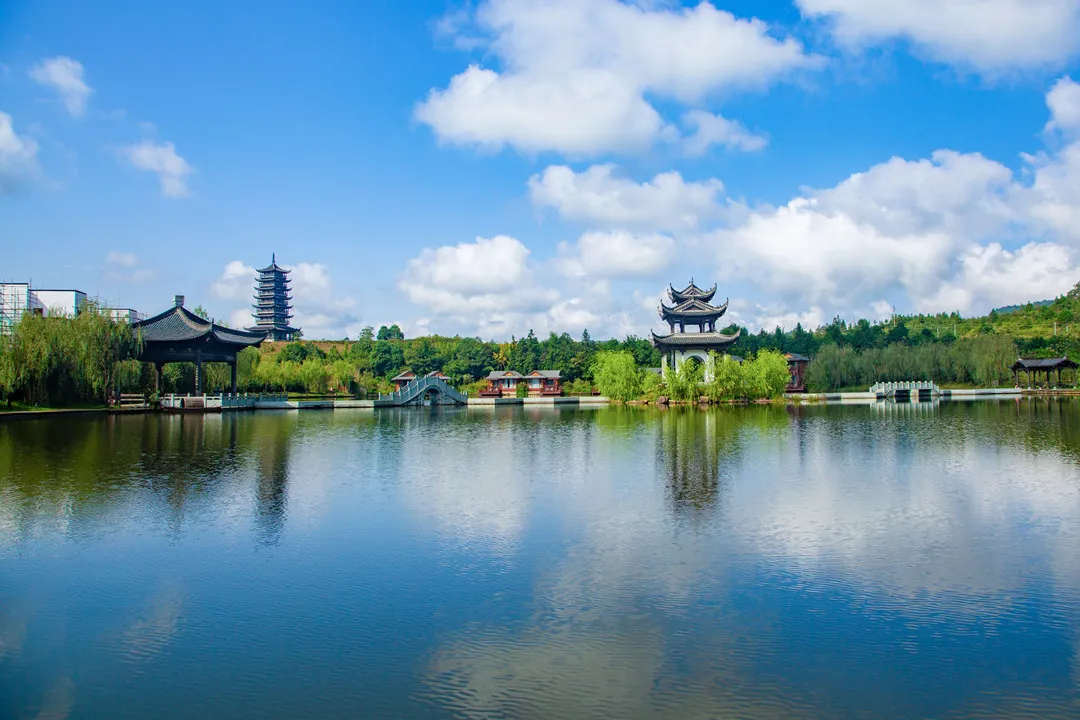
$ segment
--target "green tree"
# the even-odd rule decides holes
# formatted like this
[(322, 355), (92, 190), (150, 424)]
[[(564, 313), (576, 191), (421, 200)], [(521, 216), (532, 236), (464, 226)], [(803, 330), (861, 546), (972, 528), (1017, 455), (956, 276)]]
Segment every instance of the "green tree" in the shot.
[(625, 402), (639, 398), (642, 393), (642, 372), (637, 366), (633, 354), (628, 351), (600, 351), (595, 356), (592, 369), (592, 378), (602, 394), (612, 399)]

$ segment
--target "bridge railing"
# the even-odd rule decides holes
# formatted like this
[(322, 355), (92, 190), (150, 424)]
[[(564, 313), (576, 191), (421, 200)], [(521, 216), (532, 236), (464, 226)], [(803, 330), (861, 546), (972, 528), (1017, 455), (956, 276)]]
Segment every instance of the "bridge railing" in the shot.
[(899, 392), (909, 393), (928, 392), (935, 395), (941, 393), (940, 389), (933, 381), (897, 381), (895, 382), (878, 382), (869, 388), (869, 392), (888, 397), (892, 396)]
[(438, 377), (423, 377), (412, 381), (388, 395), (379, 395), (380, 401), (389, 402), (396, 405), (406, 404), (421, 397), (430, 390), (434, 389), (454, 402), (460, 404), (466, 404), (466, 398), (447, 383)]

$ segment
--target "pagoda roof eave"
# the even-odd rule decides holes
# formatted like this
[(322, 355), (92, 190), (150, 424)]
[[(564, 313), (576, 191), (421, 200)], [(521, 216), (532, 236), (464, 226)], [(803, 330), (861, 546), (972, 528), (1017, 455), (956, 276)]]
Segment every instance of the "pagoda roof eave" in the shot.
[(696, 320), (721, 317), (725, 314), (728, 307), (728, 299), (722, 306), (712, 306), (700, 299), (694, 298), (673, 307), (660, 303), (660, 315), (667, 321), (678, 322), (680, 318), (687, 318)]
[(704, 302), (710, 302), (717, 290), (717, 285), (715, 282), (711, 289), (705, 290), (697, 287), (691, 279), (690, 284), (682, 290), (677, 290), (669, 284), (669, 295), (674, 303), (681, 303), (691, 299), (698, 299)]
[(225, 327), (201, 317), (181, 306), (175, 306), (154, 316), (132, 324), (132, 328), (140, 334), (144, 345), (153, 344), (185, 343), (206, 338), (212, 339), (225, 345), (244, 347), (257, 345), (263, 341), (263, 335)]
[(667, 335), (659, 335), (651, 331), (651, 340), (654, 347), (718, 349), (724, 349), (737, 341), (741, 335), (741, 329), (732, 334), (728, 334), (717, 332), (691, 333), (675, 333)]

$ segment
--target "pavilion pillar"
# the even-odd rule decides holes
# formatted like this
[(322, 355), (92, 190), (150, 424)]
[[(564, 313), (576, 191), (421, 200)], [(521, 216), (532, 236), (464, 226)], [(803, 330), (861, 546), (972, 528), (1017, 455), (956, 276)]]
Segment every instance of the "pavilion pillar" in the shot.
[(154, 371), (154, 393), (160, 396), (161, 392), (161, 386), (163, 366), (161, 363), (153, 363)]
[(202, 359), (201, 350), (197, 350), (195, 360), (195, 395), (203, 395)]
[(238, 391), (237, 380), (237, 362), (235, 359), (230, 363), (231, 375), (231, 391), (233, 395), (236, 395)]

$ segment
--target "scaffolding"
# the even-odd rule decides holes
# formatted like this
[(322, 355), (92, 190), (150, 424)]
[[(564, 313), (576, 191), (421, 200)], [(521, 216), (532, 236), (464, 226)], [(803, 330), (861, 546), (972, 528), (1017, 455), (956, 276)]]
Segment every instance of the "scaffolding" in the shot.
[(21, 320), (23, 314), (31, 308), (31, 293), (29, 283), (0, 283), (0, 334), (7, 334), (11, 332), (13, 327)]

